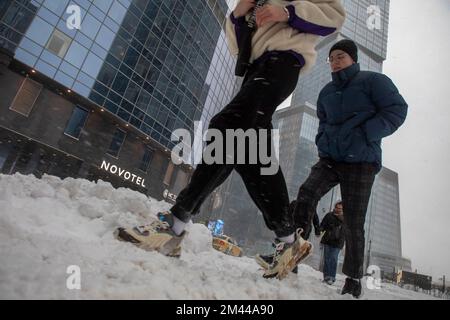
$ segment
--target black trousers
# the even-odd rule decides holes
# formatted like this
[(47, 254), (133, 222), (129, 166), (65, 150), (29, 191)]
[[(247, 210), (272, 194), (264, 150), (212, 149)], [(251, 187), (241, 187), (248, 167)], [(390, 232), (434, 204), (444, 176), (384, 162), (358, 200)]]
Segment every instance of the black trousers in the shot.
[[(271, 166), (261, 164), (258, 157), (258, 164), (249, 164), (247, 160), (245, 164), (206, 164), (202, 161), (196, 168), (187, 187), (181, 191), (171, 211), (176, 217), (183, 221), (187, 221), (198, 212), (203, 202), (212, 191), (224, 182), (234, 169), (239, 173), (252, 199), (262, 213), (267, 227), (275, 232), (278, 237), (287, 236), (295, 231), (292, 216), (288, 211), (289, 203), (288, 192), (283, 174), (280, 168), (275, 175), (261, 175), (261, 168)], [(226, 129), (267, 129), (269, 134), (267, 141), (271, 139), (270, 135), (272, 116), (277, 108), (295, 89), (298, 79), (301, 66), (298, 61), (292, 54), (284, 52), (277, 52), (266, 59), (252, 65), (245, 77), (241, 89), (231, 102), (220, 112), (212, 118), (209, 125), (209, 129), (219, 129), (224, 135)], [(234, 156), (238, 151), (235, 145)]]
[(300, 227), (305, 230), (303, 237), (307, 239), (311, 231), (311, 222), (319, 201), (325, 194), (339, 183), (341, 189), (344, 218), (343, 229), (345, 233), (345, 245), (346, 245), (343, 269), (343, 273), (350, 277), (357, 278), (362, 278), (364, 274), (363, 270), (364, 264), (365, 236), (364, 228), (366, 213), (373, 183), (378, 170), (374, 165), (367, 163), (363, 163), (353, 164), (338, 162), (328, 159), (322, 159), (312, 167), (311, 172), (304, 184), (300, 187), (297, 198), (297, 205), (294, 211), (294, 219), (296, 227)]

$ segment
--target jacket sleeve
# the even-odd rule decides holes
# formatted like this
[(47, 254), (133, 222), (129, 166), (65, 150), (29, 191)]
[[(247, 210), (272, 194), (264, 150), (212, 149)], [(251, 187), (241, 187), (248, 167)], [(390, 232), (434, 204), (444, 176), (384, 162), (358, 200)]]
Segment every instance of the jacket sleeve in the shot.
[(238, 55), (239, 51), (238, 46), (238, 40), (241, 30), (241, 26), (246, 23), (246, 19), (245, 16), (237, 18), (234, 17), (233, 13), (232, 11), (228, 17), (227, 16), (225, 28), (227, 41), (229, 50), (230, 50), (231, 55), (235, 56)]
[(316, 146), (318, 142), (318, 141), (323, 133), (326, 121), (326, 115), (323, 106), (321, 102), (320, 96), (319, 94), (319, 98), (317, 102), (317, 110), (316, 112), (319, 119), (319, 125), (318, 132), (316, 136), (315, 140)]
[(320, 229), (323, 231), (327, 231), (329, 228), (329, 214), (326, 214), (322, 220), (322, 221), (320, 225)]
[(319, 218), (317, 214), (318, 213), (315, 213), (313, 218), (313, 222), (314, 228), (316, 232), (319, 231), (320, 231), (320, 223)]
[(305, 0), (301, 1), (293, 1), (285, 7), (288, 9), (290, 17), (288, 23), (291, 27), (301, 32), (306, 33), (315, 34), (321, 36), (326, 36), (339, 30), (344, 23), (346, 14), (344, 8), (339, 0)]
[(408, 105), (400, 94), (398, 90), (389, 77), (382, 74), (375, 74), (371, 81), (371, 98), (377, 109), (376, 115), (364, 123), (363, 128), (369, 142), (377, 141), (394, 133), (404, 122), (407, 114)]

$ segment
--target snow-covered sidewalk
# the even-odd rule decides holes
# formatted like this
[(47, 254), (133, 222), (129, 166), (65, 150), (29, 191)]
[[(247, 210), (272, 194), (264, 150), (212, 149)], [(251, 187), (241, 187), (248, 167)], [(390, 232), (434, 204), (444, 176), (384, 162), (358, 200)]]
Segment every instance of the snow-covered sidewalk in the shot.
[[(96, 184), (82, 179), (60, 179), (46, 174), (42, 179), (16, 174), (12, 176), (0, 175), (0, 299), (352, 299), (349, 295), (341, 296), (337, 291), (342, 287), (344, 278), (340, 276), (334, 287), (321, 283), (322, 274), (306, 265), (300, 265), (298, 275), (292, 274), (282, 281), (274, 279), (267, 280), (262, 278), (262, 272), (256, 262), (247, 257), (238, 258), (225, 255), (212, 249), (210, 232), (205, 226), (198, 224), (188, 224), (189, 235), (185, 238), (181, 259), (170, 258), (154, 252), (143, 251), (130, 244), (117, 241), (113, 236), (113, 230), (119, 226), (132, 226), (152, 221), (158, 211), (169, 208), (169, 204), (151, 199), (142, 194), (123, 188), (115, 189), (108, 183), (100, 181)], [(393, 285), (383, 284), (380, 290), (366, 290), (363, 299), (434, 299), (430, 296), (402, 289)], [(79, 267), (81, 272), (81, 289), (68, 290), (66, 281), (71, 276), (66, 269), (74, 265)]]

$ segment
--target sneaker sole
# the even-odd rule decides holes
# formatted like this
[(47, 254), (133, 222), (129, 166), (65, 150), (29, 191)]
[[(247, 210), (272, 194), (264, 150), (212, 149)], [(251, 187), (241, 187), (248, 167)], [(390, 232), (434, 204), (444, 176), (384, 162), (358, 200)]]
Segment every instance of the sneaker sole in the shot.
[(303, 245), (307, 247), (305, 248), (301, 248), (304, 250), (300, 250), (300, 253), (292, 258), (287, 265), (286, 268), (282, 269), (277, 275), (277, 279), (281, 280), (285, 278), (298, 264), (306, 259), (311, 255), (313, 247), (311, 243), (308, 242)]
[(115, 238), (120, 241), (124, 242), (128, 242), (133, 244), (139, 248), (148, 251), (156, 251), (164, 255), (171, 257), (179, 258), (181, 255), (181, 249), (180, 244), (182, 240), (183, 240), (187, 233), (185, 230), (183, 236), (178, 238), (174, 238), (165, 243), (162, 248), (158, 250), (154, 249), (150, 249), (144, 244), (140, 241), (135, 238), (131, 235), (123, 228), (117, 228), (113, 233)]
[[(266, 261), (262, 259), (258, 256), (255, 256), (254, 259), (263, 269), (264, 270), (265, 270), (269, 269), (270, 265), (270, 264), (266, 262)], [(297, 274), (298, 273), (295, 267), (294, 268), (291, 272), (295, 274)]]
[(305, 242), (300, 250), (297, 250), (297, 254), (291, 258), (279, 272), (271, 274), (264, 274), (263, 277), (268, 279), (277, 277), (276, 278), (280, 280), (284, 279), (298, 264), (306, 259), (311, 255), (313, 247), (311, 243), (306, 241)]
[(262, 268), (266, 270), (268, 269), (270, 265), (264, 260), (260, 257), (259, 256), (255, 256), (255, 260)]
[(182, 241), (184, 238), (188, 233), (187, 231), (184, 231), (182, 236), (170, 239), (168, 242), (166, 242), (163, 246), (158, 252), (170, 257), (180, 257), (181, 253), (181, 249), (180, 245)]
[(130, 233), (126, 232), (124, 228), (117, 228), (114, 232), (114, 237), (118, 240), (124, 242), (130, 242), (134, 244), (139, 244), (140, 242), (129, 234)]

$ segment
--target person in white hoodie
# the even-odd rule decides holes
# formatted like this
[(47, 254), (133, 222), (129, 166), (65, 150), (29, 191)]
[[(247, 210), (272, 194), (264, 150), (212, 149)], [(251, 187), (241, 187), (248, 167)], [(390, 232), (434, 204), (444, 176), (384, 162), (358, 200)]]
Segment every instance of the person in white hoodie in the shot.
[[(317, 54), (315, 47), (320, 37), (334, 33), (343, 25), (345, 18), (345, 11), (339, 0), (308, 0), (294, 1), (272, 0), (240, 0), (234, 10), (226, 19), (226, 34), (231, 55), (237, 56), (240, 49), (238, 43), (244, 31), (251, 32), (251, 44), (245, 76), (240, 90), (228, 105), (211, 119), (208, 129), (216, 129), (223, 133), (228, 129), (256, 130), (267, 129), (269, 145), (271, 140), (272, 116), (276, 109), (295, 89), (299, 76), (307, 71), (314, 65)], [(280, 168), (273, 175), (261, 175), (261, 168), (268, 166), (258, 160), (257, 164), (230, 164), (226, 161), (211, 164), (201, 163), (196, 168), (187, 187), (180, 192), (174, 205), (170, 210), (158, 214), (159, 220), (148, 225), (134, 228), (117, 228), (116, 235), (120, 240), (129, 241), (144, 249), (155, 250), (167, 255), (176, 256), (180, 255), (180, 244), (186, 234), (184, 230), (191, 217), (198, 212), (202, 203), (215, 188), (222, 184), (234, 169), (240, 174), (251, 197), (263, 215), (267, 227), (275, 233), (275, 250), (273, 262), (265, 272), (264, 277), (284, 278), (310, 251), (311, 245), (300, 237), (301, 230), (295, 230), (292, 215), (289, 211), (289, 197), (284, 177)], [(235, 145), (234, 154), (247, 151), (238, 150)]]

